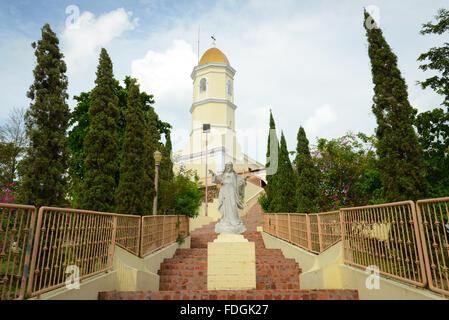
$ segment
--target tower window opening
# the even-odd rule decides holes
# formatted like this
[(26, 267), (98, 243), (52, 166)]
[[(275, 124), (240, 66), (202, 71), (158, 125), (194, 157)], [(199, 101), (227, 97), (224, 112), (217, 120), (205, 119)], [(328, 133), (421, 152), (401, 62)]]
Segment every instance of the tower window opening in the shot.
[(227, 80), (227, 84), (226, 89), (227, 87), (227, 93), (228, 95), (232, 95), (232, 84), (230, 79)]
[(205, 92), (207, 89), (207, 82), (206, 78), (202, 78), (200, 81), (200, 93)]

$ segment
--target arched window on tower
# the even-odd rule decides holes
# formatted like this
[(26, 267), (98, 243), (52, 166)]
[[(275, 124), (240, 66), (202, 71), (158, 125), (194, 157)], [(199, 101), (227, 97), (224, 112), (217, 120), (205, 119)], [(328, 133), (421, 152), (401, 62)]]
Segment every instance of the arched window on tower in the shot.
[(200, 93), (206, 92), (207, 88), (207, 80), (206, 78), (202, 78), (200, 81), (199, 88)]
[(231, 96), (232, 96), (232, 90), (233, 92), (232, 88), (233, 90), (232, 85), (232, 83), (230, 79), (229, 80), (228, 78), (226, 87), (227, 89), (227, 94)]

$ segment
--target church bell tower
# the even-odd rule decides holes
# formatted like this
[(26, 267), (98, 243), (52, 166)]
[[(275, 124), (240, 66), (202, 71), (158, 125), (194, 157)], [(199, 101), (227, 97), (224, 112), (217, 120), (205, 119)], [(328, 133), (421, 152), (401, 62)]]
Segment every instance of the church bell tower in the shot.
[(210, 124), (211, 128), (211, 136), (210, 146), (213, 147), (223, 143), (223, 139), (232, 139), (229, 143), (234, 140), (235, 132), (235, 111), (237, 107), (234, 103), (234, 76), (236, 71), (232, 68), (226, 56), (218, 48), (212, 47), (205, 52), (201, 58), (198, 65), (194, 67), (191, 76), (193, 83), (193, 101), (190, 109), (191, 115), (191, 133), (190, 133), (192, 152), (196, 152), (204, 149), (201, 142), (203, 124)]
[[(189, 138), (183, 149), (174, 154), (174, 171), (182, 167), (195, 170), (202, 179), (206, 174), (206, 158), (209, 168), (215, 172), (222, 172), (226, 163), (232, 162), (236, 171), (247, 171), (251, 168), (263, 168), (263, 166), (243, 153), (236, 139), (235, 120), (235, 112), (237, 108), (234, 102), (234, 76), (236, 72), (223, 52), (214, 46), (205, 51), (198, 63), (193, 69), (191, 76), (193, 83), (192, 103), (190, 107), (191, 121), (191, 126)], [(210, 131), (203, 132), (203, 124), (210, 124)]]

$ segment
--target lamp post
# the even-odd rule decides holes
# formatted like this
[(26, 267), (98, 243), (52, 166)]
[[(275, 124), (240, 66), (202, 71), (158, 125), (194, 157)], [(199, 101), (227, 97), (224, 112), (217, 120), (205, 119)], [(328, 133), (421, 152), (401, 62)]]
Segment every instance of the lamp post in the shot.
[(155, 195), (153, 205), (153, 215), (157, 215), (157, 211), (158, 191), (158, 182), (159, 168), (162, 157), (162, 153), (157, 150), (154, 152), (155, 166), (155, 181), (154, 179), (155, 187)]

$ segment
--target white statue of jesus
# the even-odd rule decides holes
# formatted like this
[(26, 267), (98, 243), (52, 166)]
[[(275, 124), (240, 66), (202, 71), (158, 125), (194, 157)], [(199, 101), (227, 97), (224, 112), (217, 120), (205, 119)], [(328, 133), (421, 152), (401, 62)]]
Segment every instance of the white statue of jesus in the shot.
[(223, 173), (217, 176), (212, 170), (208, 170), (212, 175), (212, 182), (214, 183), (221, 184), (219, 195), (218, 209), (222, 216), (221, 220), (215, 225), (215, 232), (221, 234), (241, 234), (246, 231), (246, 228), (239, 216), (239, 209), (243, 209), (242, 199), (244, 195), (244, 188), (246, 185), (246, 181), (250, 176), (243, 178), (234, 172), (232, 162), (225, 164), (225, 169)]

